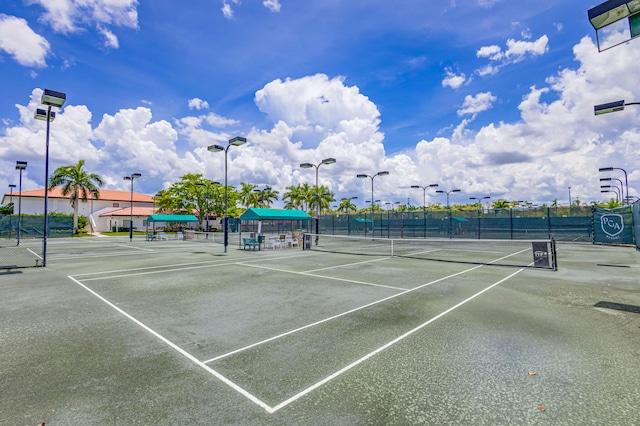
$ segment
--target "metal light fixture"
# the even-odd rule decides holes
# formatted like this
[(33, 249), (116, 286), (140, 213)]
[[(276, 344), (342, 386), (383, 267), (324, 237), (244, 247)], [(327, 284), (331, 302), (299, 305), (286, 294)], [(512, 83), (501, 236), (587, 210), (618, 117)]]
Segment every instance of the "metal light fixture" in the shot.
[(361, 174), (356, 175), (357, 178), (371, 178), (371, 217), (372, 235), (372, 239), (375, 234), (374, 219), (374, 192), (373, 181), (376, 176), (384, 176), (389, 175), (389, 171), (381, 171), (373, 175)]
[(436, 190), (436, 193), (442, 193), (446, 194), (447, 205), (447, 209), (449, 212), (449, 225), (448, 223), (449, 231), (449, 235), (451, 239), (452, 237), (452, 232), (451, 234), (452, 228), (451, 224), (452, 222), (452, 215), (449, 206), (449, 197), (451, 193), (460, 192), (462, 191), (459, 189), (454, 189), (452, 190), (447, 191), (441, 190)]
[(411, 185), (412, 190), (413, 189), (423, 189), (423, 226), (424, 236), (426, 239), (426, 192), (427, 188), (437, 187), (440, 185), (436, 184), (431, 184), (429, 185), (424, 186), (416, 185)]
[(640, 105), (640, 102), (631, 102), (627, 103), (623, 100), (616, 101), (607, 103), (594, 106), (594, 114), (596, 116), (614, 112), (623, 111), (625, 106), (634, 105)]
[(122, 179), (126, 180), (130, 180), (131, 182), (130, 199), (131, 203), (130, 208), (130, 221), (129, 232), (130, 242), (132, 241), (133, 235), (133, 185), (134, 179), (142, 177), (140, 173), (133, 173), (129, 176), (126, 176)]
[(627, 204), (629, 199), (628, 180), (628, 176), (626, 170), (621, 168), (611, 167), (606, 167), (604, 168), (599, 168), (599, 172), (610, 172), (614, 170), (618, 170), (622, 171), (625, 176), (625, 181), (626, 197), (623, 191), (622, 195), (623, 203)]
[(320, 205), (319, 188), (318, 173), (319, 167), (324, 164), (332, 164), (336, 163), (336, 158), (326, 158), (318, 164), (308, 163), (301, 163), (299, 167), (306, 169), (315, 167), (316, 175), (316, 186), (315, 184), (316, 192), (315, 196), (316, 198), (316, 217), (315, 221), (316, 245), (318, 242), (319, 227)]
[(225, 180), (224, 184), (225, 194), (224, 198), (225, 208), (225, 213), (223, 221), (224, 237), (224, 252), (227, 253), (228, 239), (228, 187), (227, 183), (228, 177), (228, 151), (231, 146), (239, 146), (243, 145), (247, 143), (247, 139), (243, 137), (236, 136), (228, 141), (228, 144), (226, 148), (220, 145), (216, 145), (216, 144), (208, 146), (207, 150), (211, 152), (218, 152), (225, 151)]
[(66, 100), (66, 94), (48, 89), (44, 89), (41, 99), (41, 103), (47, 106), (46, 110), (40, 109), (36, 109), (35, 114), (36, 119), (46, 121), (46, 135), (45, 158), (45, 184), (44, 207), (43, 251), (43, 260), (42, 265), (46, 268), (47, 250), (48, 222), (48, 203), (49, 181), (48, 175), (49, 173), (49, 153), (50, 131), (50, 124), (54, 119), (56, 114), (50, 109), (53, 107), (61, 108), (64, 104)]

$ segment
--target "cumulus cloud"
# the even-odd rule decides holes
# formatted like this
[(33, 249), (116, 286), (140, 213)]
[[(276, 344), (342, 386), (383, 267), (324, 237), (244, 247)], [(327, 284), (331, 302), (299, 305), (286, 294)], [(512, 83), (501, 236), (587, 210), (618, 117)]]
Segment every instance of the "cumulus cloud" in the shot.
[(39, 4), (45, 11), (40, 17), (40, 21), (49, 25), (57, 32), (66, 33), (75, 32), (86, 25), (107, 26), (138, 28), (138, 17), (137, 12), (138, 0), (29, 0), (29, 4)]
[(193, 98), (188, 101), (189, 110), (190, 109), (194, 109), (199, 110), (206, 109), (210, 108), (208, 102), (198, 98)]
[(485, 111), (491, 108), (492, 104), (497, 100), (497, 97), (493, 96), (491, 92), (478, 93), (476, 96), (468, 95), (465, 98), (462, 108), (457, 111), (458, 115), (460, 116), (468, 114), (477, 114), (480, 112)]
[(98, 30), (103, 36), (105, 40), (104, 45), (105, 47), (112, 48), (116, 49), (119, 48), (119, 42), (117, 36), (112, 32), (109, 29), (100, 27), (99, 26)]
[(240, 0), (223, 0), (223, 5), (221, 9), (225, 18), (228, 19), (232, 19), (234, 15), (234, 11), (232, 5), (236, 5), (240, 4)]
[(40, 68), (45, 67), (46, 63), (45, 59), (50, 52), (50, 45), (47, 40), (34, 32), (29, 26), (26, 20), (12, 16), (0, 14), (0, 51), (3, 51), (10, 55), (15, 61), (24, 66)]
[(450, 68), (445, 69), (446, 76), (441, 83), (443, 87), (450, 87), (456, 89), (462, 86), (467, 81), (465, 73), (455, 74)]
[(527, 30), (523, 30), (523, 40), (508, 39), (506, 43), (506, 51), (497, 45), (484, 46), (477, 50), (476, 55), (479, 58), (485, 58), (495, 63), (478, 68), (475, 73), (481, 76), (494, 75), (503, 67), (511, 64), (520, 62), (528, 58), (542, 55), (548, 52), (548, 37), (544, 35), (534, 41), (525, 41), (531, 37)]
[[(272, 121), (271, 125), (247, 130), (248, 125), (213, 113), (178, 118), (174, 123), (154, 119), (150, 107), (124, 109), (101, 117), (93, 129), (91, 112), (83, 105), (69, 105), (58, 115), (52, 136), (52, 168), (86, 158), (88, 168), (105, 176), (110, 187), (126, 189), (121, 177), (136, 170), (144, 175), (138, 183), (140, 190), (151, 194), (177, 180), (185, 173), (202, 173), (210, 179), (221, 180), (225, 157), (207, 152), (206, 145), (225, 141), (236, 135), (246, 136), (250, 143), (229, 153), (229, 178), (234, 186), (242, 182), (258, 182), (271, 185), (282, 193), (286, 186), (315, 180), (313, 171), (296, 167), (302, 162), (318, 162), (332, 156), (338, 161), (320, 173), (320, 184), (327, 185), (339, 197), (369, 194), (370, 185), (355, 174), (389, 170), (393, 178), (376, 180), (376, 196), (385, 201), (417, 197), (411, 185), (438, 182), (443, 188), (461, 188), (465, 200), (478, 195), (545, 203), (564, 196), (569, 185), (573, 195), (585, 201), (602, 199), (597, 178), (598, 167), (640, 165), (640, 131), (635, 124), (640, 118), (638, 109), (629, 108), (622, 112), (599, 117), (593, 117), (593, 105), (616, 99), (640, 99), (640, 75), (637, 71), (640, 55), (639, 49), (613, 49), (599, 54), (592, 40), (585, 36), (573, 49), (577, 67), (563, 69), (549, 77), (543, 85), (530, 87), (517, 106), (520, 118), (512, 122), (482, 123), (475, 117), (476, 130), (469, 127), (475, 115), (491, 107), (498, 100), (488, 91), (466, 97), (460, 108), (461, 118), (446, 135), (416, 142), (414, 147), (390, 154), (393, 145), (380, 130), (380, 113), (376, 105), (355, 86), (346, 85), (344, 78), (320, 74), (296, 79), (274, 80), (255, 92), (255, 105)], [(41, 186), (43, 145), (45, 126), (33, 118), (33, 110), (39, 103), (41, 89), (35, 89), (27, 105), (17, 105), (21, 122), (4, 128), (0, 141), (0, 184), (14, 178), (13, 165), (18, 157), (29, 162), (28, 189)], [(640, 172), (628, 166), (630, 193), (637, 196), (640, 189)], [(601, 87), (607, 87), (607, 98), (602, 98)], [(442, 201), (434, 196), (426, 202)]]

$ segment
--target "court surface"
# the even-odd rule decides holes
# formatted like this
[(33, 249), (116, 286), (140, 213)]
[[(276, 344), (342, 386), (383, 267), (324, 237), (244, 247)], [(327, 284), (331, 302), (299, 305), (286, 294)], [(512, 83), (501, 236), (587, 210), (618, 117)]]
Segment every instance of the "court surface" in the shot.
[(638, 425), (640, 402), (640, 253), (634, 249), (577, 244), (558, 244), (559, 271), (398, 258), (349, 255), (292, 249), (247, 251), (209, 241), (149, 241), (103, 237), (48, 240), (47, 267), (0, 271), (0, 390), (0, 425), (101, 425), (194, 424), (249, 425), (566, 424)]

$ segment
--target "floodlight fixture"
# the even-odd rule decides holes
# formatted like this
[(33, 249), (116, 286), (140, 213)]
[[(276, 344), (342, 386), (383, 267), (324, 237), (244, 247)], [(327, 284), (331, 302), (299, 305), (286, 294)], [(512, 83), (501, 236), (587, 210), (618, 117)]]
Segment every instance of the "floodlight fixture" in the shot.
[(216, 144), (208, 146), (207, 150), (211, 152), (220, 152), (225, 150), (225, 148), (220, 145), (217, 145)]
[(22, 170), (26, 169), (27, 165), (27, 162), (25, 161), (16, 161), (16, 170)]
[(243, 137), (237, 136), (228, 141), (228, 144), (232, 146), (239, 146), (243, 145), (247, 143), (247, 139)]
[(609, 113), (616, 112), (624, 110), (624, 106), (635, 105), (640, 105), (640, 102), (629, 102), (627, 103), (623, 100), (618, 100), (620, 101), (611, 102), (594, 106), (594, 115), (601, 115)]
[(41, 99), (41, 103), (48, 106), (58, 107), (59, 108), (63, 106), (66, 100), (66, 94), (64, 93), (48, 89), (45, 89), (42, 95)]
[[(47, 121), (47, 110), (39, 108), (37, 108), (34, 114), (34, 118), (38, 120), (45, 121)], [(55, 112), (51, 111), (49, 114), (49, 122), (53, 122), (56, 116)]]

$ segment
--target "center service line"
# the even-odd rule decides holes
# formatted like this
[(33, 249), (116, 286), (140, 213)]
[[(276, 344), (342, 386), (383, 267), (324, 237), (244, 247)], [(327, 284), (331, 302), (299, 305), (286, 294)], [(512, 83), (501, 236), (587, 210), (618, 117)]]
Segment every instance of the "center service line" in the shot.
[(459, 303), (404, 334), (350, 364), (322, 380), (295, 395), (272, 408), (269, 412), (273, 413), (297, 400), (319, 387), (325, 384), (344, 373), (385, 350), (442, 317), (472, 300), (491, 289), (516, 275), (526, 268), (522, 268), (510, 275), (484, 289)]

